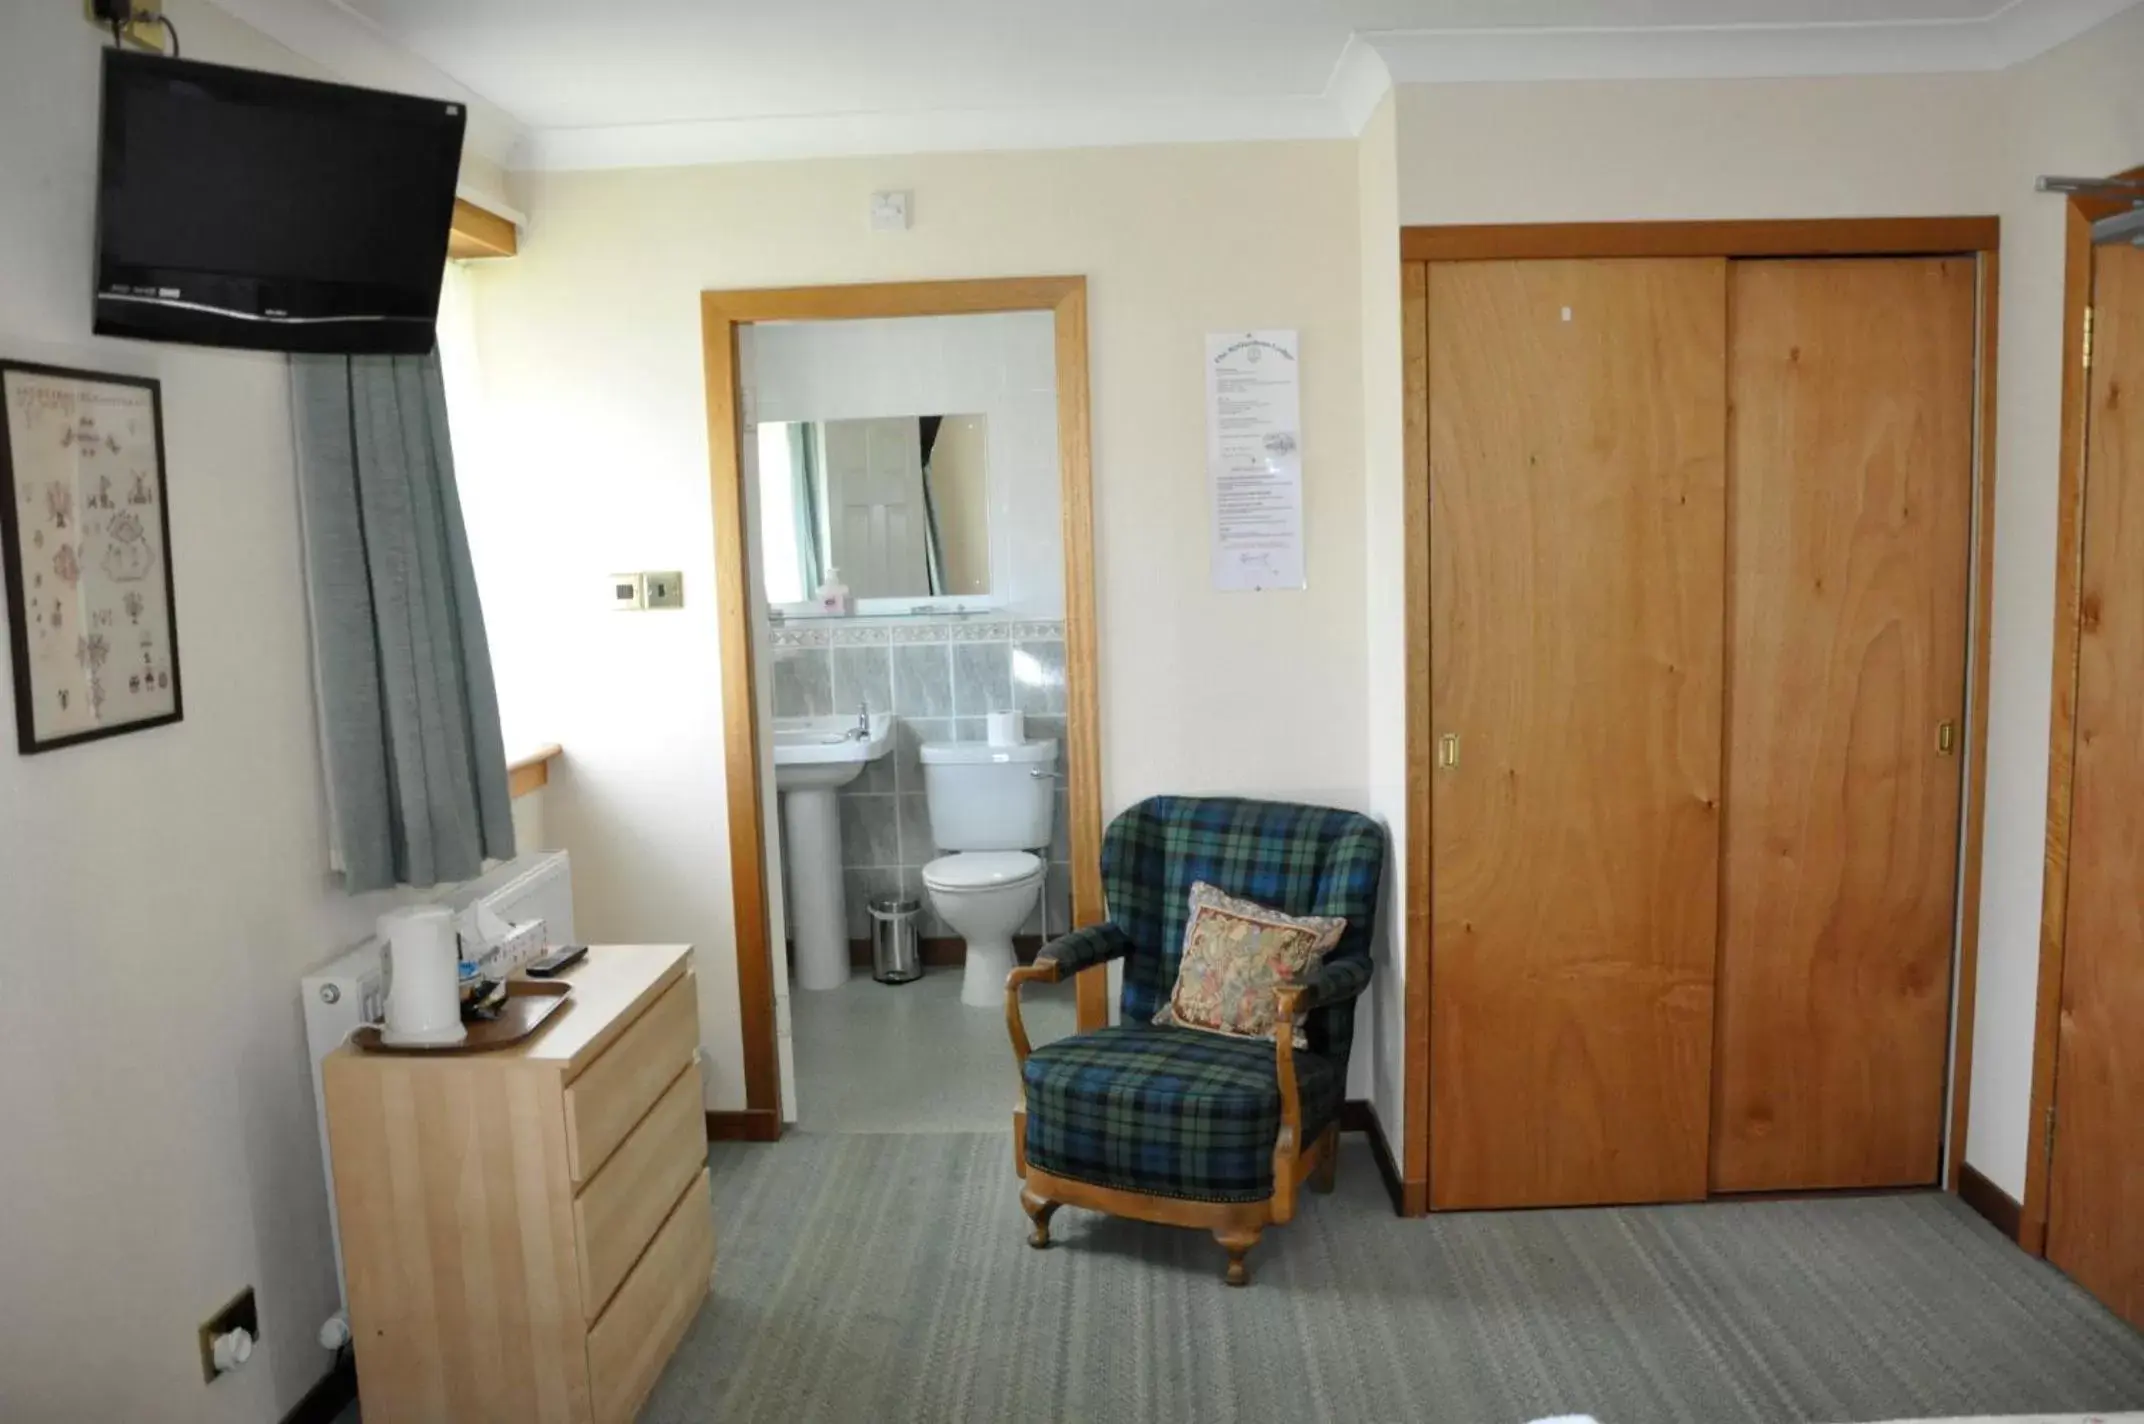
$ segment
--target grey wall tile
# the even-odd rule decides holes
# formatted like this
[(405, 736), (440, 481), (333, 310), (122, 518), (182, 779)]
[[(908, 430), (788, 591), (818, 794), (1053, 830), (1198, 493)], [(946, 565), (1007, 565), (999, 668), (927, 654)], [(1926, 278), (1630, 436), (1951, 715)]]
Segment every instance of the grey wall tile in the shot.
[(890, 794), (897, 791), (896, 751), (890, 748), (885, 754), (866, 763), (858, 777), (840, 790), (840, 795), (875, 794)]
[(1065, 676), (1065, 649), (1062, 640), (1023, 641), (1012, 646), (1011, 667), (1015, 707), (1023, 712), (1034, 714), (1063, 714), (1066, 709)]
[(833, 710), (831, 662), (828, 649), (797, 648), (776, 650), (773, 657), (773, 680), (772, 699), (774, 716), (781, 717), (829, 715)]
[(904, 717), (942, 718), (953, 714), (952, 645), (944, 643), (898, 645), (891, 649), (894, 710)]
[(1055, 936), (1067, 935), (1071, 929), (1072, 883), (1070, 864), (1059, 863), (1052, 866), (1046, 901), (1048, 908), (1048, 934)]
[(896, 764), (896, 789), (904, 792), (923, 793), (927, 788), (919, 753), (922, 745), (927, 742), (943, 742), (953, 740), (953, 725), (950, 719), (940, 718), (929, 719), (901, 717), (896, 724), (896, 743), (892, 759)]
[(1011, 676), (1010, 644), (1001, 642), (953, 643), (953, 712), (965, 718), (1010, 709), (1014, 706)]
[(1060, 778), (1066, 773), (1068, 719), (1063, 715), (1029, 714), (1023, 718), (1027, 737), (1032, 740), (1051, 740), (1057, 743), (1058, 753), (1055, 771)]
[(844, 869), (844, 886), (847, 932), (851, 940), (869, 939), (871, 931), (867, 907), (870, 899), (902, 893), (902, 873), (898, 867)]
[(1053, 808), (1053, 828), (1050, 858), (1054, 861), (1066, 861), (1070, 859), (1071, 851), (1068, 808), (1069, 798), (1061, 784), (1054, 787)]
[(954, 933), (938, 913), (927, 888), (923, 883), (920, 867), (909, 866), (902, 869), (903, 893), (919, 901), (921, 906), (917, 922), (919, 936), (933, 938), (949, 937)]
[(861, 704), (874, 713), (893, 712), (889, 648), (881, 646), (837, 647), (832, 650), (832, 710), (835, 715), (852, 716)]
[(861, 795), (838, 798), (844, 867), (889, 867), (899, 865), (899, 830), (897, 798), (890, 795)]
[(987, 739), (987, 719), (980, 716), (959, 717), (952, 720), (952, 739), (957, 742), (979, 742)]
[(899, 796), (899, 865), (918, 867), (937, 857), (938, 852), (931, 838), (927, 799), (924, 795), (904, 793)]

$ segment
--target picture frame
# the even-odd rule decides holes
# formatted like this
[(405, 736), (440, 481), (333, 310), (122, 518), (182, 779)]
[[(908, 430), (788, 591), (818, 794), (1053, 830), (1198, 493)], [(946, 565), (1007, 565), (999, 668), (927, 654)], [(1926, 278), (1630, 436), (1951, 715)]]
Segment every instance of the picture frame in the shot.
[(4, 576), (19, 753), (29, 755), (180, 722), (183, 712), (160, 385), (155, 379), (0, 359), (0, 576)]

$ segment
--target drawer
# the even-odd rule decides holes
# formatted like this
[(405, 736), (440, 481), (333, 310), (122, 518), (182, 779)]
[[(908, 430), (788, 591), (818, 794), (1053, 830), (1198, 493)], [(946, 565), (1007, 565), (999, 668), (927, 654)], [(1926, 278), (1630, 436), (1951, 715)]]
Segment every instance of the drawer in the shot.
[(599, 1424), (628, 1424), (654, 1385), (708, 1293), (715, 1256), (715, 1240), (707, 1170), (703, 1167), (688, 1186), (608, 1307), (588, 1331), (587, 1352), (594, 1415)]
[(589, 1182), (685, 1065), (693, 1061), (698, 1047), (696, 979), (688, 973), (650, 1007), (564, 1091), (569, 1166), (575, 1185)]
[(582, 1192), (574, 1204), (584, 1313), (591, 1320), (599, 1315), (689, 1183), (706, 1164), (707, 1139), (699, 1073), (689, 1063)]

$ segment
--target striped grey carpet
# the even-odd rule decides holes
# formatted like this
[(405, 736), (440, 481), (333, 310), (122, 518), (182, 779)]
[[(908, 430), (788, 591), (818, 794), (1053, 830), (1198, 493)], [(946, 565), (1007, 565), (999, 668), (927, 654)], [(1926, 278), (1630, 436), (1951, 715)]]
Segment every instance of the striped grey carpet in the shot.
[(1362, 1138), (1346, 1137), (1338, 1193), (1317, 1197), (1255, 1252), (1249, 1290), (1224, 1287), (1221, 1253), (1206, 1235), (1061, 1210), (1049, 1252), (1028, 1249), (1006, 1133), (982, 1135), (794, 1135), (775, 1145), (718, 1144), (711, 1150), (719, 1247), (715, 1291), (647, 1406), (645, 1421), (1387, 1421), (1511, 1424), (1554, 1413), (1595, 1413), (1604, 1424), (1861, 1421), (1930, 1416), (2098, 1410), (2144, 1406), (2144, 1341), (2057, 1273), (2025, 1257), (1950, 1198), (1934, 1194), (1669, 1208), (1481, 1214), (1403, 1221), (1392, 1216)]

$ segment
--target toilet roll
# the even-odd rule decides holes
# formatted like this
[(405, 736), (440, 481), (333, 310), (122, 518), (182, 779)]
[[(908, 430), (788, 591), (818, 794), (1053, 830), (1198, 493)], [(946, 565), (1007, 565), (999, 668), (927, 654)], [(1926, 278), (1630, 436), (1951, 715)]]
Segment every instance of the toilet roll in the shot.
[(1004, 711), (990, 713), (987, 720), (987, 736), (990, 746), (1010, 746), (1024, 743), (1024, 715), (1019, 711)]

